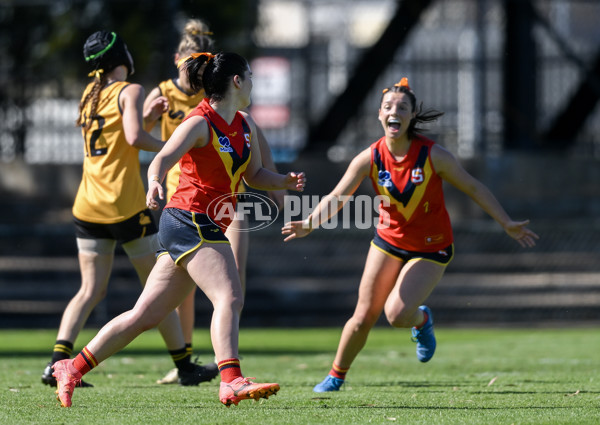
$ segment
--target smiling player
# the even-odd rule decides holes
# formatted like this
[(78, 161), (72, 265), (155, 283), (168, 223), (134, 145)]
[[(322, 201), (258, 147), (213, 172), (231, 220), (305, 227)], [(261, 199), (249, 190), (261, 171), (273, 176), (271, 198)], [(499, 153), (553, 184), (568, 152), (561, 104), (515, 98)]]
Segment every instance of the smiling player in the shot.
[(436, 345), (433, 327), (433, 317), (429, 307), (422, 305), (441, 279), (447, 266), (453, 257), (453, 238), (450, 220), (445, 207), (442, 186), (443, 179), (470, 196), (478, 205), (501, 225), (508, 235), (525, 247), (533, 247), (538, 236), (526, 227), (530, 221), (513, 221), (488, 189), (480, 182), (465, 171), (450, 152), (421, 135), (418, 125), (436, 120), (442, 113), (435, 111), (422, 111), (405, 77), (399, 83), (383, 90), (378, 117), (386, 134), (354, 158), (341, 180), (331, 193), (324, 198), (306, 220), (286, 223), (282, 230), (286, 241), (305, 236), (336, 213), (356, 190), (365, 178), (370, 178), (376, 193), (389, 201), (379, 205), (380, 220), (370, 247), (359, 289), (358, 301), (353, 316), (346, 322), (331, 370), (324, 380), (313, 388), (315, 392), (326, 392), (339, 390), (352, 363), (365, 344), (369, 333), (384, 310), (389, 324), (398, 328), (411, 328), (418, 361), (428, 362), (434, 354)]

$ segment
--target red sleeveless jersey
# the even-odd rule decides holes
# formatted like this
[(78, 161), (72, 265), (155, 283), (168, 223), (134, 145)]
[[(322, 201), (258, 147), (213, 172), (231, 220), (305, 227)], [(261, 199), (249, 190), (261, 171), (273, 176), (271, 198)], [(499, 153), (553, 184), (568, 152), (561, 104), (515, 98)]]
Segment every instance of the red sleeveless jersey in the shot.
[(193, 116), (201, 116), (205, 118), (209, 126), (210, 137), (207, 145), (200, 148), (193, 148), (184, 155), (179, 162), (181, 173), (178, 187), (165, 208), (176, 208), (208, 215), (212, 221), (224, 229), (231, 223), (235, 209), (236, 198), (233, 194), (237, 191), (250, 159), (251, 127), (238, 111), (230, 126), (209, 104), (208, 99), (204, 99), (183, 121)]
[(396, 160), (387, 147), (384, 137), (371, 145), (371, 164), (370, 177), (376, 193), (389, 199), (389, 207), (382, 201), (379, 206), (380, 217), (378, 231), (379, 236), (393, 246), (410, 251), (433, 252), (447, 247), (453, 243), (453, 235), (449, 216), (445, 207), (442, 180), (436, 173), (431, 161), (430, 154), (434, 142), (419, 135), (412, 140), (408, 153), (401, 160)]

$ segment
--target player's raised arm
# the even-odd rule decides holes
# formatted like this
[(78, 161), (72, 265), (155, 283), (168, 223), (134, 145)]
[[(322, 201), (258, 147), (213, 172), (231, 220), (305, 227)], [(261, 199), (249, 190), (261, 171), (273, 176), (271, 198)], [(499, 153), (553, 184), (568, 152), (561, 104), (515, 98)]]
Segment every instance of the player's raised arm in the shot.
[(287, 236), (284, 240), (286, 242), (296, 238), (307, 236), (310, 232), (328, 220), (340, 210), (359, 186), (360, 184), (368, 174), (370, 167), (370, 149), (365, 149), (352, 160), (343, 176), (331, 193), (330, 193), (323, 198), (308, 217), (301, 221), (286, 222), (282, 229), (282, 234)]

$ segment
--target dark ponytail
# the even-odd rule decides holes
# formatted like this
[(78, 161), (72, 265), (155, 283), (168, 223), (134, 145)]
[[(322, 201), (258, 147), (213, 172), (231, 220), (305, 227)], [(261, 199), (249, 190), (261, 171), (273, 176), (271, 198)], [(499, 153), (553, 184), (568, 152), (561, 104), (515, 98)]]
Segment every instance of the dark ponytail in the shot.
[[(237, 75), (243, 78), (248, 68), (248, 63), (245, 58), (235, 53), (226, 53), (214, 55), (207, 53), (194, 54), (184, 60), (191, 89), (196, 90), (204, 89), (206, 96), (212, 100), (219, 101), (223, 99), (228, 91), (231, 78)], [(206, 65), (201, 76), (200, 71), (206, 62)]]

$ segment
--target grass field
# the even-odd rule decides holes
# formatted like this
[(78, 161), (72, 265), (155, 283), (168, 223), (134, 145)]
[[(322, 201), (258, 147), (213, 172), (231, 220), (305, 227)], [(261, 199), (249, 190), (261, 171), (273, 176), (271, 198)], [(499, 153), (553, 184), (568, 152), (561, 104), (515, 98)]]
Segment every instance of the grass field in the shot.
[[(311, 388), (324, 378), (330, 366), (339, 335), (340, 329), (242, 329), (240, 344), (243, 370), (246, 376), (256, 376), (260, 381), (281, 383), (279, 395), (257, 402), (247, 400), (227, 409), (217, 401), (218, 380), (196, 387), (160, 386), (153, 383), (173, 366), (157, 332), (152, 330), (141, 336), (123, 351), (109, 359), (85, 377), (95, 388), (75, 390), (72, 409), (60, 408), (52, 389), (41, 384), (40, 377), (54, 341), (55, 331), (0, 331), (1, 424), (391, 424), (600, 424), (600, 338), (596, 329), (437, 329), (438, 350), (431, 362), (422, 365), (416, 360), (408, 332), (378, 327), (372, 333), (367, 345), (349, 372), (345, 386), (339, 393), (315, 394)], [(204, 363), (212, 360), (207, 331), (196, 331), (195, 349)], [(85, 331), (77, 342), (84, 344), (95, 332)]]

